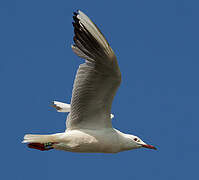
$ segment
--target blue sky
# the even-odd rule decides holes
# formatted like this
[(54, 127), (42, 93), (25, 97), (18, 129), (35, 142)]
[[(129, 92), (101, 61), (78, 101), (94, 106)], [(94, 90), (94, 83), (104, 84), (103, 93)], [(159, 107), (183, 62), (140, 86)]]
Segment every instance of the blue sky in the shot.
[[(199, 56), (198, 51), (199, 45), (198, 2), (193, 0), (169, 0), (165, 1), (155, 0), (109, 1), (105, 0), (95, 1), (82, 0), (70, 1), (35, 0), (7, 1), (0, 1), (0, 79), (1, 159), (1, 179), (14, 179), (25, 180), (46, 179), (50, 180), (59, 179), (136, 179), (151, 179), (156, 180), (178, 179), (185, 180), (198, 178), (199, 144), (198, 140), (199, 112)], [(52, 100), (70, 102), (73, 80), (79, 64), (84, 62), (74, 55), (70, 47), (73, 35), (72, 20), (72, 11), (80, 9), (88, 15), (100, 28), (109, 41), (117, 56), (123, 77), (122, 82), (114, 101), (112, 111), (115, 116), (112, 124), (121, 131), (137, 135), (145, 141), (158, 147), (158, 151), (143, 149), (134, 150), (115, 154), (82, 154), (58, 151), (41, 152), (36, 150), (29, 149), (21, 142), (25, 133), (53, 133), (65, 131), (65, 121), (66, 115), (55, 112), (49, 105)]]

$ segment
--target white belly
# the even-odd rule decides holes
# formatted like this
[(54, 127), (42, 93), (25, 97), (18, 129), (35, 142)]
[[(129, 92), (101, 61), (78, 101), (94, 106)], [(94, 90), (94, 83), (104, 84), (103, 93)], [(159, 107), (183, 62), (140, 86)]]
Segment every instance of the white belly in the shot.
[(98, 130), (76, 130), (66, 131), (62, 137), (60, 139), (60, 143), (54, 145), (55, 150), (56, 149), (74, 152), (89, 152), (116, 153), (120, 151), (121, 151), (121, 143), (119, 143), (120, 139), (119, 135), (116, 130), (115, 130), (111, 128), (110, 129)]

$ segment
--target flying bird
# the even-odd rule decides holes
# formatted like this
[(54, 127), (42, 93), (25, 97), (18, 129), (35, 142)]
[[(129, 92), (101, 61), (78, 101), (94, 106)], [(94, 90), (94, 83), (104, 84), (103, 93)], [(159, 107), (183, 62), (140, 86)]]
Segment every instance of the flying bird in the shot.
[(56, 108), (60, 112), (69, 112), (66, 121), (66, 132), (46, 135), (25, 134), (23, 143), (27, 143), (27, 147), (44, 151), (52, 149), (63, 150), (72, 152), (103, 153), (116, 153), (127, 150), (142, 148), (157, 149), (153, 146), (147, 144), (138, 137), (134, 135), (126, 134), (112, 127), (112, 120), (113, 116), (111, 112), (112, 101), (121, 82), (121, 74), (115, 54), (107, 41), (99, 29), (82, 11), (78, 10), (77, 12), (74, 12), (73, 20), (74, 34), (74, 44), (71, 46), (74, 53), (81, 58), (85, 59), (84, 63), (80, 65), (77, 71), (73, 87), (71, 102), (71, 104), (67, 104), (56, 101), (54, 101), (52, 106)]

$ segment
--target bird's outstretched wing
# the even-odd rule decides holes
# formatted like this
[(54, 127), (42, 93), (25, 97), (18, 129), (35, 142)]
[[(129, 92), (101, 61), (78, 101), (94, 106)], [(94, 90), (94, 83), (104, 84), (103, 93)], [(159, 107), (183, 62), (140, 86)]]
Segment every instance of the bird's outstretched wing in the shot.
[(67, 129), (96, 129), (112, 127), (110, 116), (112, 103), (113, 99), (121, 81), (121, 75), (115, 54), (105, 38), (95, 24), (83, 13), (83, 12), (79, 11), (73, 15), (74, 23), (73, 21), (74, 31), (74, 45), (72, 45), (72, 51), (80, 57), (86, 59), (85, 63), (80, 65), (76, 75), (75, 81), (73, 87), (72, 97), (71, 102), (71, 111), (67, 118)]

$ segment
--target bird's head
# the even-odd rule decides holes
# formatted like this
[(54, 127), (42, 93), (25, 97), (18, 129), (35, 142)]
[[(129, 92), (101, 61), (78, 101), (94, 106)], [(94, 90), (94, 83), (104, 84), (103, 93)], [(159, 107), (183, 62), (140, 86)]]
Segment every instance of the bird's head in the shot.
[(134, 149), (144, 147), (145, 148), (157, 150), (157, 148), (152, 145), (147, 144), (140, 139), (139, 137), (132, 135), (128, 135), (128, 138), (132, 147), (132, 149)]

